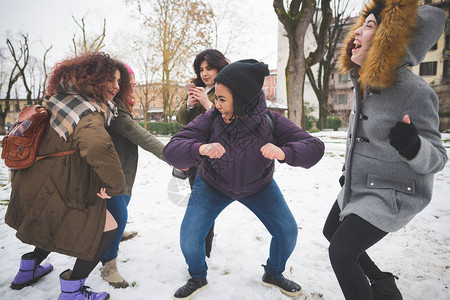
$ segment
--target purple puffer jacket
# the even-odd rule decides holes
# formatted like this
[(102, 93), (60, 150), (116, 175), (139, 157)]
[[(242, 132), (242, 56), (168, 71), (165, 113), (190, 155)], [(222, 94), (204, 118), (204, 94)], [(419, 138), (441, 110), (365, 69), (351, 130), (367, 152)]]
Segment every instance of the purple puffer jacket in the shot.
[[(276, 142), (265, 117), (266, 107), (264, 93), (250, 116), (241, 122), (234, 122), (228, 125), (223, 120), (219, 112), (215, 108), (199, 116), (187, 125), (178, 133), (172, 137), (163, 152), (168, 162), (178, 169), (185, 169), (194, 166), (198, 160), (202, 159), (198, 172), (198, 176), (224, 194), (234, 199), (240, 199), (253, 194), (267, 186), (272, 180), (274, 169), (274, 161), (266, 158), (262, 155), (260, 148), (269, 142), (277, 145), (285, 152), (286, 158), (281, 163), (309, 168), (316, 164), (322, 157), (324, 153), (324, 145), (322, 141), (312, 136), (301, 129), (282, 115), (269, 111), (275, 127), (277, 141)], [(219, 160), (199, 155), (199, 148), (201, 144), (218, 142), (225, 148), (226, 152)], [(211, 130), (213, 117), (217, 119), (212, 133)]]

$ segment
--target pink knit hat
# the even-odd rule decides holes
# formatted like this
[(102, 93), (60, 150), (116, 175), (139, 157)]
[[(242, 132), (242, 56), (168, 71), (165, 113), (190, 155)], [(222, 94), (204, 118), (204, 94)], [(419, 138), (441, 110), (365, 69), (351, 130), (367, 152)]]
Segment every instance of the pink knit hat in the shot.
[(135, 74), (131, 68), (131, 66), (130, 68), (127, 64), (123, 63), (123, 64), (127, 69), (131, 75), (135, 75)]
[[(123, 63), (123, 64), (127, 69), (129, 71), (130, 75), (135, 75), (132, 69), (127, 64)], [(135, 100), (131, 98), (130, 100), (129, 98), (130, 103), (133, 105), (135, 104)]]

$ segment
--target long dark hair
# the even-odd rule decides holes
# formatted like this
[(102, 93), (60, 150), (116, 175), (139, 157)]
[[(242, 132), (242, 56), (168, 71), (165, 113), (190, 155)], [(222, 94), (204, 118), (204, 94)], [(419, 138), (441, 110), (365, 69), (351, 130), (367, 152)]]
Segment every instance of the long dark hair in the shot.
[(214, 69), (217, 69), (217, 72), (220, 72), (222, 69), (224, 67), (230, 63), (221, 52), (215, 49), (207, 49), (197, 54), (195, 59), (193, 65), (194, 70), (197, 76), (193, 81), (196, 86), (200, 86), (205, 87), (205, 84), (201, 78), (200, 73), (200, 66), (202, 62), (206, 60), (209, 66)]
[(114, 80), (114, 75), (117, 69), (121, 72), (121, 79), (119, 83), (120, 89), (118, 96), (123, 99), (129, 99), (131, 91), (130, 76), (125, 68), (126, 72), (122, 72), (123, 64), (117, 60), (113, 59), (107, 54), (103, 52), (88, 52), (77, 56), (63, 60), (55, 65), (52, 70), (46, 90), (46, 95), (51, 95), (55, 93), (58, 86), (61, 82), (68, 89), (69, 83), (81, 86), (88, 84), (93, 86), (93, 98), (97, 101), (104, 102), (103, 96), (106, 89), (106, 82)]
[[(120, 87), (120, 90), (118, 94), (114, 97), (114, 101), (117, 102), (121, 102), (126, 109), (130, 112), (132, 113), (133, 111), (133, 105), (131, 101), (130, 103), (131, 93), (131, 75), (129, 71), (126, 66), (122, 63), (120, 63), (117, 67), (121, 75), (121, 78), (119, 83)], [(127, 80), (129, 89), (128, 92), (125, 89), (125, 80), (126, 82)], [(122, 86), (124, 86), (124, 90), (122, 90)]]

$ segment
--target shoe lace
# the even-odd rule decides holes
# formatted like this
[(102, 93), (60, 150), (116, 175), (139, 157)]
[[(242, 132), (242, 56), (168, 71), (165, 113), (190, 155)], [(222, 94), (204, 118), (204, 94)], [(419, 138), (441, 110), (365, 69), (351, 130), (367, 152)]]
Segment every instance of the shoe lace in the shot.
[(83, 286), (79, 291), (83, 296), (87, 296), (87, 299), (91, 299), (91, 295), (93, 294), (93, 291), (86, 290), (91, 287), (87, 286)]

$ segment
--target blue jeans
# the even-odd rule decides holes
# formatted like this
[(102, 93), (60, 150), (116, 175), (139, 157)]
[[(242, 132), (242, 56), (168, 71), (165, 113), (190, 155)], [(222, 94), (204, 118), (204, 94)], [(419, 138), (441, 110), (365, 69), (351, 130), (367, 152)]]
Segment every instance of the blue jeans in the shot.
[[(189, 201), (181, 227), (180, 237), (181, 249), (188, 265), (190, 275), (194, 278), (206, 278), (208, 268), (205, 259), (205, 238), (208, 232), (215, 220), (222, 210), (235, 200), (223, 194), (197, 176)], [(252, 195), (241, 199), (237, 200), (251, 210), (261, 221), (272, 236), (269, 257), (267, 261), (266, 272), (273, 277), (280, 277), (285, 268), (286, 262), (294, 249), (297, 241), (298, 229), (296, 222), (279, 189), (275, 181), (273, 179), (268, 186)]]
[(116, 258), (118, 253), (119, 248), (119, 244), (127, 223), (128, 215), (127, 207), (130, 201), (131, 196), (124, 194), (118, 196), (114, 196), (107, 200), (107, 208), (114, 218), (118, 225), (116, 234), (110, 245), (107, 250), (102, 259), (102, 263), (103, 265), (107, 262)]

